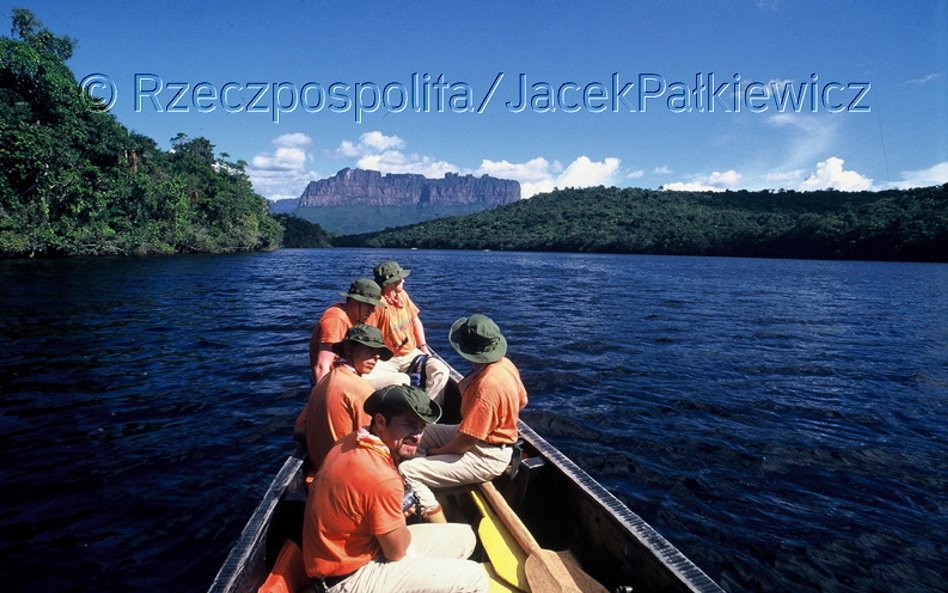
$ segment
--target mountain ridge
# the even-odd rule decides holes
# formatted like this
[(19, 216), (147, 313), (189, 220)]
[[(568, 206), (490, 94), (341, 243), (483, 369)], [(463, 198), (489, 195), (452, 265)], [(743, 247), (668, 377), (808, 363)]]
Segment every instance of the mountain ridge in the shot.
[(520, 186), (518, 182), (484, 175), (480, 177), (447, 172), (442, 179), (426, 177), (420, 174), (400, 173), (383, 174), (379, 171), (355, 168), (343, 168), (332, 177), (310, 182), (300, 196), (299, 206), (330, 206), (359, 204), (377, 206), (482, 204), (487, 207), (511, 203), (520, 199)]
[(420, 174), (404, 173), (383, 174), (378, 171), (355, 168), (344, 168), (331, 177), (309, 182), (293, 208), (292, 201), (283, 200), (272, 205), (273, 212), (288, 212), (318, 224), (328, 231), (343, 234), (362, 233), (449, 216), (467, 214), (520, 201), (521, 194), (520, 185), (517, 181), (496, 178), (488, 175), (477, 176), (446, 173), (444, 178), (429, 178)]

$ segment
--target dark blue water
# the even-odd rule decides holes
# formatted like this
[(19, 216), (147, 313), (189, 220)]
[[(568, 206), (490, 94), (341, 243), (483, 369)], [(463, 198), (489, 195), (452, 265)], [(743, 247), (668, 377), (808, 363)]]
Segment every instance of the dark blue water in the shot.
[(948, 265), (550, 254), (358, 250), (285, 250), (272, 254), (52, 261), (0, 261), (0, 447), (0, 589), (6, 592), (203, 591), (288, 450), (293, 418), (306, 397), (307, 342), (314, 319), (356, 277), (390, 256), (413, 270), (407, 287), (422, 309), (430, 343), (450, 355), (445, 332), (456, 317), (485, 312), (500, 322), (531, 395), (526, 421), (607, 486), (730, 591), (817, 591), (944, 592), (948, 586)]

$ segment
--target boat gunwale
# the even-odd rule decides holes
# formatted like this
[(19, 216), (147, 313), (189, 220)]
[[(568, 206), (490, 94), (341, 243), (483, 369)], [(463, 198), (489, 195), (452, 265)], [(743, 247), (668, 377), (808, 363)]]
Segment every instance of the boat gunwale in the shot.
[[(694, 593), (727, 593), (719, 585), (663, 536), (594, 478), (536, 432), (524, 420), (518, 420), (518, 429), (523, 440), (582, 492), (590, 503), (603, 512), (641, 545), (684, 586)], [(208, 593), (234, 593), (241, 578), (246, 578), (247, 565), (254, 556), (261, 553), (275, 510), (295, 478), (301, 475), (304, 452), (298, 448), (287, 458), (245, 526), (215, 577)], [(463, 376), (437, 353), (433, 355), (447, 365), (451, 377), (459, 381)]]
[(227, 556), (210, 587), (207, 593), (226, 593), (234, 591), (237, 580), (242, 577), (252, 556), (260, 551), (268, 532), (274, 512), (293, 480), (301, 475), (303, 464), (302, 450), (298, 448), (288, 456), (238, 537), (233, 547)]
[[(572, 460), (534, 431), (524, 420), (520, 419), (517, 424), (521, 438), (535, 448), (541, 456), (554, 465), (568, 479), (581, 489), (592, 502), (604, 511), (642, 545), (646, 548), (686, 586), (695, 593), (727, 593), (699, 567), (649, 524)], [(463, 375), (442, 357), (438, 353), (431, 352), (448, 367), (450, 377), (459, 382)]]
[(633, 537), (644, 546), (687, 587), (695, 593), (727, 593), (720, 586), (662, 535), (594, 478), (564, 454), (538, 434), (521, 419), (517, 424), (522, 438), (536, 449), (545, 460), (552, 464), (591, 499), (593, 503), (607, 513)]

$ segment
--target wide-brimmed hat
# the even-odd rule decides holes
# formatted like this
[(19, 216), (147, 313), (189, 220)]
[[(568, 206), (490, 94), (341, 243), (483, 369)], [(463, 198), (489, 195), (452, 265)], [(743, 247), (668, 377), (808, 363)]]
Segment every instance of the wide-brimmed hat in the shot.
[(402, 268), (398, 262), (394, 261), (384, 261), (376, 266), (373, 270), (376, 283), (383, 288), (388, 285), (405, 278), (409, 276), (412, 271)]
[(348, 330), (344, 340), (332, 345), (332, 349), (334, 353), (340, 356), (344, 356), (345, 343), (353, 343), (360, 344), (375, 349), (381, 350), (380, 355), (381, 360), (389, 360), (393, 354), (387, 347), (384, 342), (381, 332), (378, 328), (364, 324), (357, 324)]
[(426, 423), (436, 423), (442, 415), (441, 407), (427, 395), (425, 391), (415, 386), (397, 384), (382, 388), (372, 393), (363, 404), (365, 412), (371, 415), (388, 411), (395, 412), (410, 412)]
[(449, 341), (456, 351), (467, 360), (477, 363), (490, 363), (498, 361), (506, 354), (507, 342), (496, 323), (486, 316), (479, 314), (474, 314), (469, 317), (458, 319), (452, 326), (449, 333)]
[(342, 296), (354, 299), (358, 301), (376, 306), (381, 306), (381, 289), (377, 283), (371, 279), (367, 278), (358, 278), (351, 283), (348, 292), (338, 293)]

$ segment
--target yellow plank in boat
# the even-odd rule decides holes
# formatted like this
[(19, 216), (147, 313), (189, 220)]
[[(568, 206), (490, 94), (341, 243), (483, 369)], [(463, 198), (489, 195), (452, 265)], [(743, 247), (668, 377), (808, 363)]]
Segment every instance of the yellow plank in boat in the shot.
[(526, 578), (525, 569), (526, 555), (510, 533), (488, 504), (476, 490), (472, 490), (471, 495), (475, 504), (482, 516), (478, 529), (478, 535), (497, 576), (505, 582), (515, 587), (514, 591), (519, 590), (529, 593), (530, 589)]
[(487, 574), (489, 581), (488, 593), (523, 593), (521, 590), (516, 588), (499, 577), (490, 563), (482, 563), (482, 566)]

